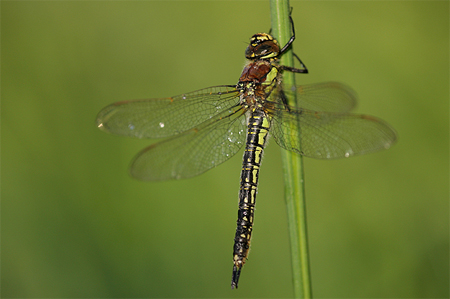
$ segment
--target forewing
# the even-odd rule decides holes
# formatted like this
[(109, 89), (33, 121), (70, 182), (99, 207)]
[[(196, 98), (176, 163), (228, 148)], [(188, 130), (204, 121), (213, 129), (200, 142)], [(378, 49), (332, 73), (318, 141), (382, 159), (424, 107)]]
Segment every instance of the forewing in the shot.
[(238, 93), (233, 86), (216, 86), (168, 98), (137, 100), (117, 102), (106, 107), (100, 111), (97, 117), (97, 124), (100, 129), (115, 134), (135, 137), (140, 138), (158, 138), (171, 136), (194, 128), (199, 124), (234, 106), (239, 102)]
[(313, 111), (304, 109), (293, 111), (288, 111), (278, 110), (272, 119), (272, 126), (271, 131), (274, 138), (279, 145), (288, 150), (293, 151), (308, 157), (323, 159), (328, 159), (341, 158), (365, 154), (374, 152), (391, 147), (396, 142), (396, 134), (392, 127), (380, 119), (371, 116), (356, 114), (339, 114)]
[[(322, 83), (319, 83), (307, 85), (289, 86), (284, 86), (283, 92), (285, 97), (292, 100), (295, 95), (297, 98), (298, 107), (314, 111), (321, 111), (339, 113), (345, 113), (351, 111), (356, 105), (357, 100), (356, 93), (349, 87), (343, 84), (336, 82), (326, 82)], [(278, 97), (277, 101), (278, 103), (282, 103), (282, 99), (278, 98), (284, 96), (278, 92), (276, 96)]]
[(189, 178), (200, 174), (211, 168), (216, 166), (224, 162), (233, 156), (242, 146), (245, 142), (246, 130), (246, 124), (243, 109), (239, 106), (236, 107), (217, 116), (213, 119), (206, 121), (200, 125), (164, 141), (151, 145), (139, 153), (132, 162), (130, 171), (132, 176), (138, 179), (146, 181), (152, 181)]

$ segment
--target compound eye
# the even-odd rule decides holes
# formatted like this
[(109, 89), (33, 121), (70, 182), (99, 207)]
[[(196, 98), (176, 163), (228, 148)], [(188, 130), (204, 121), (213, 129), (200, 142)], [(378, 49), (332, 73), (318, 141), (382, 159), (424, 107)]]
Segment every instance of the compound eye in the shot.
[(266, 55), (267, 53), (272, 51), (272, 47), (266, 43), (264, 43), (257, 47), (256, 46), (255, 53), (257, 53), (259, 55)]
[(246, 53), (246, 58), (250, 59), (254, 58), (265, 59), (278, 56), (279, 48), (273, 41), (265, 41), (253, 47), (251, 45), (247, 48)]

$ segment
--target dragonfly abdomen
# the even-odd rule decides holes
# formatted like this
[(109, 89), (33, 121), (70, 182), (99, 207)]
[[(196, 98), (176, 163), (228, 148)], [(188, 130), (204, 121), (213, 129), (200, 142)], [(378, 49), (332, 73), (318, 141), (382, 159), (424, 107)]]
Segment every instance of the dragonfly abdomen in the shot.
[(241, 177), (239, 197), (239, 207), (236, 233), (234, 241), (233, 260), (234, 263), (232, 281), (232, 288), (237, 288), (240, 272), (247, 258), (250, 246), (251, 237), (254, 214), (254, 209), (257, 190), (259, 171), (264, 148), (268, 134), (270, 124), (264, 112), (256, 109), (251, 115), (248, 121), (247, 141), (243, 159), (243, 165), (241, 173)]

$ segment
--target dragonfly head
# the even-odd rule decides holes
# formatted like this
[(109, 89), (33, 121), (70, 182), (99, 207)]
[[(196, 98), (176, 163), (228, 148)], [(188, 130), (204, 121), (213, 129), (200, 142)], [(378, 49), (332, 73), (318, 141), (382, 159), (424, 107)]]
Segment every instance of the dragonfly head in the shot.
[(275, 58), (279, 55), (280, 49), (278, 42), (270, 35), (265, 33), (259, 33), (252, 36), (250, 40), (250, 43), (245, 52), (246, 58), (250, 60), (259, 59), (268, 59)]

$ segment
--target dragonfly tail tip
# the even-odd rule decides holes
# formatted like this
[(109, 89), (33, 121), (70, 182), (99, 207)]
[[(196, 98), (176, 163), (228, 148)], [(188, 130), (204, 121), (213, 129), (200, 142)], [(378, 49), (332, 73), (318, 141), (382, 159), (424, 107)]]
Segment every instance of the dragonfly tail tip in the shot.
[(231, 285), (231, 289), (237, 289), (238, 287), (238, 283), (240, 275), (240, 274), (242, 267), (233, 266), (233, 272)]

